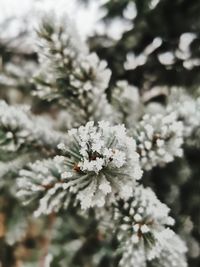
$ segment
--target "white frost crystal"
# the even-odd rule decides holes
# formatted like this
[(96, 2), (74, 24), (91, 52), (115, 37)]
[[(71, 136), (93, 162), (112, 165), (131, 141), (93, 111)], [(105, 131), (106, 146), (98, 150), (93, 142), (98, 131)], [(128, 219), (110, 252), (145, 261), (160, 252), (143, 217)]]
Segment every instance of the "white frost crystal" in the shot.
[(19, 173), (19, 178), (17, 179), (17, 183), (18, 189), (17, 196), (23, 200), (24, 204), (28, 204), (37, 199), (39, 204), (34, 214), (36, 217), (42, 214), (49, 214), (53, 212), (57, 212), (60, 208), (65, 207), (65, 208), (69, 205), (71, 194), (66, 190), (67, 186), (62, 175), (61, 174), (63, 170), (63, 157), (58, 157), (60, 158), (55, 157), (54, 159), (39, 161), (39, 160), (34, 163), (29, 164), (26, 169), (22, 169)]
[(63, 205), (66, 206), (65, 202), (68, 203), (71, 195), (75, 195), (77, 200), (80, 201), (82, 209), (86, 209), (95, 206), (102, 207), (105, 203), (106, 199), (111, 200), (116, 192), (124, 199), (132, 195), (133, 189), (136, 185), (136, 180), (140, 179), (142, 174), (139, 163), (139, 156), (136, 151), (135, 143), (133, 139), (127, 136), (125, 127), (123, 125), (111, 126), (106, 122), (101, 121), (96, 127), (93, 122), (89, 122), (84, 126), (70, 130), (68, 138), (69, 143), (69, 147), (62, 143), (57, 146), (62, 152), (63, 156), (57, 156), (52, 160), (37, 161), (36, 163), (29, 165), (28, 169), (22, 170), (18, 181), (19, 191), (18, 195), (30, 201), (40, 192), (44, 193), (44, 197), (40, 199), (40, 206), (36, 214), (47, 213), (59, 210)]
[[(199, 135), (198, 137), (198, 132), (200, 128), (200, 97), (195, 98), (189, 95), (184, 89), (180, 88), (173, 87), (169, 96), (168, 101), (167, 111), (170, 112), (172, 111), (177, 113), (177, 116), (179, 120), (183, 122), (183, 135), (186, 140), (189, 144), (193, 143), (196, 144), (195, 141), (199, 141), (200, 137)], [(199, 139), (199, 140), (190, 140), (193, 139), (195, 138)], [(197, 133), (196, 135), (194, 134)]]
[(154, 259), (153, 262), (153, 266), (158, 267), (187, 267), (188, 265), (186, 259), (185, 254), (187, 250), (185, 243), (181, 240), (181, 238), (172, 231), (170, 229), (166, 229), (165, 231), (159, 234), (157, 240), (158, 240), (156, 245), (155, 250), (158, 254), (159, 251), (159, 257)]
[(145, 249), (144, 246), (136, 246), (132, 240), (127, 240), (123, 245), (125, 250), (121, 259), (119, 263), (119, 267), (130, 267), (134, 266), (141, 267), (148, 267), (150, 262), (150, 266), (159, 267), (188, 267), (185, 254), (187, 250), (185, 243), (181, 240), (179, 236), (177, 235), (171, 230), (168, 228), (158, 234), (155, 240), (155, 244), (149, 254)]
[(41, 98), (50, 101), (55, 100), (62, 106), (67, 108), (67, 112), (71, 115), (71, 120), (75, 122), (73, 126), (84, 124), (90, 120), (98, 121), (110, 117), (112, 122), (114, 115), (112, 111), (112, 107), (108, 102), (105, 91), (107, 89), (110, 80), (111, 72), (105, 60), (100, 60), (96, 53), (89, 53), (89, 52), (85, 44), (80, 39), (70, 20), (65, 15), (61, 18), (53, 17), (49, 16), (44, 20), (41, 28), (38, 32), (39, 37), (38, 53), (40, 64), (37, 73), (36, 72), (33, 79), (37, 90), (33, 93)]
[(32, 127), (32, 123), (27, 114), (27, 111), (25, 111), (25, 107), (22, 108), (10, 106), (5, 102), (4, 101), (0, 101), (0, 144), (1, 148), (11, 151), (17, 150), (30, 136)]
[(172, 112), (169, 114), (148, 114), (144, 115), (141, 121), (139, 122), (134, 131), (133, 136), (136, 141), (137, 145), (137, 150), (141, 157), (141, 165), (145, 170), (149, 170), (158, 165), (162, 166), (174, 160), (175, 157), (182, 157), (183, 151), (181, 147), (183, 143), (183, 126), (182, 122), (177, 120), (176, 112)]
[(110, 196), (117, 192), (124, 198), (131, 194), (136, 180), (140, 179), (142, 174), (139, 163), (139, 156), (136, 152), (135, 140), (127, 136), (125, 127), (123, 125), (111, 126), (106, 122), (100, 121), (96, 127), (93, 122), (89, 122), (84, 126), (72, 130), (68, 133), (71, 137), (71, 143), (70, 148), (59, 145), (66, 157), (66, 170), (65, 175), (71, 175), (68, 180), (70, 191), (75, 192), (81, 203), (82, 208), (85, 209), (94, 206), (102, 206), (105, 204), (106, 196)]
[[(108, 86), (109, 80), (110, 80), (111, 72), (107, 67), (107, 62), (102, 60), (101, 62), (96, 53), (94, 53), (83, 56), (84, 57), (80, 58), (80, 62), (74, 70), (74, 72), (70, 77), (71, 82), (81, 93), (85, 91), (98, 91), (95, 93), (99, 94), (101, 90), (103, 93)], [(88, 81), (86, 81), (86, 77), (89, 77)]]
[(55, 149), (58, 143), (62, 141), (66, 142), (64, 135), (59, 132), (55, 131), (51, 128), (46, 120), (41, 118), (39, 119), (35, 116), (32, 115), (28, 107), (22, 106), (9, 106), (5, 101), (0, 101), (0, 145), (1, 149), (8, 151), (15, 151), (24, 145), (33, 145), (31, 144), (42, 146), (47, 146)]
[[(127, 267), (135, 265), (138, 267), (147, 267), (147, 261), (163, 262), (161, 266), (168, 267), (172, 266), (175, 267), (178, 262), (182, 263), (181, 267), (187, 266), (184, 255), (186, 251), (184, 243), (176, 236), (173, 231), (166, 227), (173, 225), (174, 221), (169, 215), (169, 208), (158, 200), (153, 191), (149, 188), (143, 188), (142, 186), (138, 186), (135, 190), (132, 198), (127, 201), (119, 201), (117, 206), (115, 205), (113, 218), (115, 226), (117, 225), (117, 236), (120, 243), (119, 251), (121, 251), (122, 256), (118, 266)], [(171, 242), (172, 238), (180, 243), (180, 248), (176, 248)], [(178, 253), (183, 257), (178, 261), (177, 257)], [(167, 262), (175, 262), (174, 265), (167, 264)], [(171, 260), (167, 258), (174, 257)]]
[(121, 121), (125, 122), (127, 126), (132, 127), (133, 127), (136, 122), (141, 115), (142, 113), (142, 108), (143, 106), (140, 97), (138, 88), (134, 86), (129, 84), (128, 82), (124, 80), (119, 80), (116, 84), (115, 88), (113, 88), (111, 101), (116, 110), (117, 113), (118, 111), (118, 116), (121, 120)]
[(174, 221), (169, 215), (169, 208), (164, 204), (160, 202), (154, 193), (150, 188), (144, 188), (141, 186), (137, 186), (134, 191), (133, 195), (134, 196), (127, 201), (123, 201), (119, 202), (119, 206), (116, 207), (114, 213), (114, 220), (120, 222), (119, 229), (118, 238), (123, 239), (130, 235), (133, 243), (139, 243), (144, 241), (148, 242), (153, 242), (155, 233), (162, 231), (166, 225), (173, 225)]

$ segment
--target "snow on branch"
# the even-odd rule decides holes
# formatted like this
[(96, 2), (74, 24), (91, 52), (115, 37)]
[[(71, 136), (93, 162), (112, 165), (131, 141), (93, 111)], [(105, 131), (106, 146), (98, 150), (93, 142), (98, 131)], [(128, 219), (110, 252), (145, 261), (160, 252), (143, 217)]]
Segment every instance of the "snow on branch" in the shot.
[[(62, 191), (63, 196), (67, 195), (71, 192), (76, 195), (76, 199), (80, 201), (82, 209), (87, 209), (94, 206), (103, 207), (106, 201), (113, 200), (116, 192), (123, 198), (126, 198), (132, 194), (134, 186), (136, 186), (136, 181), (141, 178), (142, 172), (139, 163), (139, 156), (136, 151), (135, 141), (131, 138), (127, 136), (125, 127), (123, 125), (111, 126), (107, 123), (103, 121), (94, 126), (94, 122), (89, 122), (84, 126), (69, 131), (68, 138), (71, 143), (67, 146), (61, 142), (58, 147), (62, 152), (62, 156), (56, 156), (52, 162), (38, 162), (31, 166), (31, 175), (25, 171), (20, 171), (19, 185), (19, 190), (24, 192), (28, 189), (29, 193), (34, 195), (35, 190), (31, 190), (35, 179), (39, 182), (39, 186), (44, 183), (48, 190), (50, 185), (52, 198), (58, 187), (58, 183), (54, 183), (49, 182), (49, 178), (54, 180), (59, 179), (59, 190)], [(38, 175), (37, 170), (42, 168), (43, 164), (48, 166), (44, 167), (46, 171), (45, 175)], [(27, 182), (30, 186), (27, 189)], [(40, 189), (44, 190), (43, 185)], [(44, 209), (45, 213), (48, 209)], [(54, 170), (55, 167), (59, 170)]]
[(66, 142), (65, 138), (63, 134), (55, 131), (49, 126), (48, 121), (43, 120), (42, 118), (38, 118), (30, 113), (29, 109), (19, 106), (10, 106), (5, 102), (0, 100), (0, 149), (5, 152), (15, 152), (26, 147), (28, 151), (31, 146), (32, 149), (40, 147), (51, 149), (56, 149), (57, 145), (60, 141)]
[(34, 93), (41, 98), (50, 101), (57, 101), (59, 104), (68, 108), (68, 112), (72, 114), (72, 115), (79, 111), (80, 117), (80, 124), (85, 123), (89, 120), (97, 120), (101, 119), (109, 114), (112, 117), (111, 107), (107, 101), (105, 91), (107, 88), (110, 80), (111, 72), (107, 67), (107, 63), (103, 60), (100, 60), (95, 53), (89, 53), (87, 47), (80, 39), (75, 28), (73, 26), (71, 21), (64, 16), (58, 19), (56, 16), (49, 16), (44, 19), (38, 32), (39, 41), (38, 42), (38, 51), (40, 64), (38, 72), (34, 76), (33, 80), (37, 89)]

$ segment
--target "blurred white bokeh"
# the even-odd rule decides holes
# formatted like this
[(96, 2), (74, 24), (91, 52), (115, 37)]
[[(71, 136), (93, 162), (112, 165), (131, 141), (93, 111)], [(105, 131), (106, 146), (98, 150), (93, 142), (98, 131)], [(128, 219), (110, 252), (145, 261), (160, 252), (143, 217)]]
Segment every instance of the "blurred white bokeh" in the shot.
[[(11, 36), (15, 36), (19, 31), (22, 27), (26, 27), (26, 30), (31, 31), (37, 23), (38, 19), (42, 13), (46, 12), (50, 12), (52, 10), (59, 15), (66, 14), (74, 21), (81, 37), (84, 39), (96, 32), (100, 34), (106, 34), (110, 37), (116, 40), (120, 39), (124, 31), (132, 28), (133, 26), (131, 19), (136, 16), (137, 12), (134, 4), (126, 7), (128, 8), (125, 10), (123, 18), (119, 18), (113, 19), (109, 25), (106, 25), (100, 22), (101, 18), (107, 13), (102, 7), (102, 5), (110, 0), (99, 0), (91, 1), (86, 5), (77, 0), (0, 0), (0, 27), (2, 22), (4, 22), (6, 18), (14, 17), (15, 18), (14, 22), (9, 25), (5, 32), (1, 30), (0, 34), (0, 38), (6, 38), (7, 35)], [(26, 23), (23, 23), (25, 19)]]
[(102, 13), (99, 8), (100, 4), (104, 1), (100, 0), (92, 1), (89, 5), (85, 6), (84, 4), (80, 4), (77, 0), (56, 0), (58, 1), (52, 0), (0, 0), (0, 24), (6, 19), (12, 17), (18, 18), (19, 21), (16, 20), (15, 26), (10, 28), (10, 34), (14, 34), (18, 31), (18, 27), (20, 27), (20, 19), (23, 18), (29, 20), (29, 24), (35, 25), (34, 24), (35, 21), (42, 12), (47, 12), (52, 10), (56, 13), (61, 14), (66, 13), (75, 21), (81, 36), (84, 38), (89, 35), (94, 31), (96, 24), (101, 17)]

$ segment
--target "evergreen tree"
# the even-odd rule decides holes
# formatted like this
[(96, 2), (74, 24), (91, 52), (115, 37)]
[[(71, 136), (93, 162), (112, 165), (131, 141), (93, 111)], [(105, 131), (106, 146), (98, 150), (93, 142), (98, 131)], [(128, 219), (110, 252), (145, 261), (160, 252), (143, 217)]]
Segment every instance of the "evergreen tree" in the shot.
[[(48, 267), (122, 267), (175, 267), (198, 266), (199, 246), (199, 163), (198, 158), (200, 151), (200, 99), (198, 87), (198, 20), (196, 16), (200, 7), (197, 1), (144, 1), (117, 1), (107, 1), (104, 7), (108, 11), (103, 23), (110, 23), (117, 17), (123, 20), (130, 20), (132, 27), (117, 41), (108, 36), (93, 36), (89, 41), (90, 49), (79, 37), (73, 22), (64, 15), (57, 16), (53, 13), (44, 16), (38, 24), (36, 35), (32, 36), (37, 46), (28, 50), (15, 44), (1, 40), (0, 51), (1, 60), (0, 87), (0, 263), (1, 267), (31, 267), (35, 266)], [(186, 36), (190, 40), (186, 51), (182, 51), (181, 42)], [(23, 32), (16, 38), (21, 40), (30, 33)], [(171, 18), (167, 16), (164, 12), (170, 12)]]

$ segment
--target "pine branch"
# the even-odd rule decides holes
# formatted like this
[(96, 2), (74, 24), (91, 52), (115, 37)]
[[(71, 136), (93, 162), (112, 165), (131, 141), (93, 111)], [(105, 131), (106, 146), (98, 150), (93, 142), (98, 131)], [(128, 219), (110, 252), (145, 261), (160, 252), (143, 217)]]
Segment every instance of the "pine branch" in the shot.
[(39, 49), (40, 67), (37, 74), (35, 74), (34, 79), (37, 90), (34, 94), (49, 101), (55, 101), (62, 106), (66, 107), (73, 117), (77, 111), (81, 115), (79, 124), (85, 123), (89, 120), (98, 120), (112, 115), (112, 108), (107, 101), (105, 91), (107, 89), (110, 78), (111, 72), (107, 67), (106, 61), (101, 61), (95, 53), (89, 54), (86, 45), (82, 43), (70, 21), (63, 18), (59, 19), (55, 17), (49, 16), (43, 20), (41, 27), (38, 31), (39, 43)]
[(27, 151), (30, 149), (37, 151), (37, 149), (46, 153), (54, 153), (59, 142), (66, 142), (66, 140), (62, 133), (56, 131), (51, 128), (45, 120), (36, 117), (31, 114), (28, 110), (23, 107), (16, 107), (7, 105), (4, 101), (0, 101), (0, 147), (2, 151), (7, 152), (14, 152), (22, 150), (24, 153), (24, 150)]

